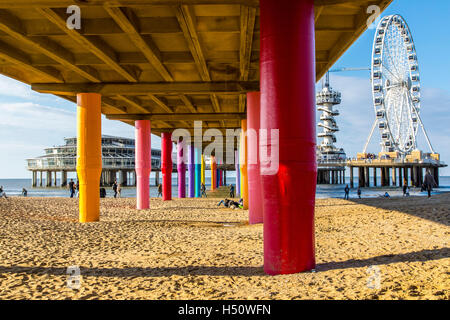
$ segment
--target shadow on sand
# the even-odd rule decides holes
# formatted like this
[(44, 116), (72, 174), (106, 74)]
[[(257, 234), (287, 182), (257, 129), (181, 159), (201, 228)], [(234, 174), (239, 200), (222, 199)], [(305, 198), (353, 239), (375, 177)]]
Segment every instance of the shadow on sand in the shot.
[(351, 199), (347, 201), (352, 204), (366, 205), (386, 210), (398, 211), (407, 214), (420, 218), (428, 220), (448, 226), (450, 226), (450, 194), (441, 194), (437, 195), (433, 195), (431, 198), (423, 197), (407, 197), (381, 198)]
[[(237, 266), (233, 267), (197, 266), (188, 266), (184, 267), (144, 268), (134, 267), (136, 268), (92, 268), (80, 267), (81, 276), (112, 277), (154, 277), (178, 275), (181, 276), (200, 276), (204, 275), (211, 276), (266, 276), (262, 267)], [(393, 254), (374, 257), (368, 259), (356, 260), (352, 259), (347, 261), (323, 263), (317, 265), (316, 270), (322, 272), (332, 270), (368, 267), (374, 265), (382, 265), (403, 262), (408, 262), (427, 261), (443, 259), (450, 257), (450, 248), (442, 248), (433, 250), (425, 250), (395, 255)], [(16, 266), (0, 266), (0, 274), (9, 273), (21, 273), (41, 275), (45, 275), (66, 276), (67, 267), (38, 267)]]

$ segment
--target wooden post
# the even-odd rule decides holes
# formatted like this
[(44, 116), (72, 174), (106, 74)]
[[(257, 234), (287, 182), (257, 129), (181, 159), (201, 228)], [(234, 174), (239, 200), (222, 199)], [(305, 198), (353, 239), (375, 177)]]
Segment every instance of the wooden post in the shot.
[(353, 188), (354, 188), (354, 170), (352, 169), (354, 169), (351, 165), (350, 170), (350, 187)]
[(404, 180), (407, 187), (409, 184), (408, 169), (408, 167), (404, 167), (403, 171), (404, 175)]
[(375, 188), (377, 185), (377, 168), (375, 167), (373, 167), (373, 182)]
[(394, 167), (391, 168), (392, 174), (392, 185), (395, 187), (397, 185), (396, 174), (396, 168)]

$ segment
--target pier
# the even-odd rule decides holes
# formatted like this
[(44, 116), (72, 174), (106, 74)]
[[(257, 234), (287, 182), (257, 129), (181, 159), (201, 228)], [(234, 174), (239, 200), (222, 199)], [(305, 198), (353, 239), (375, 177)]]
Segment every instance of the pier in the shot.
[[(358, 185), (361, 187), (381, 186), (382, 187), (396, 186), (401, 187), (406, 183), (407, 186), (422, 187), (424, 177), (427, 170), (429, 169), (439, 187), (439, 169), (448, 166), (440, 160), (439, 154), (423, 153), (420, 151), (413, 151), (411, 154), (401, 158), (397, 152), (381, 153), (377, 157), (363, 153), (359, 153), (356, 159), (349, 159), (347, 162), (350, 172), (350, 187), (354, 188), (354, 170), (356, 167), (358, 174)], [(378, 181), (378, 171), (380, 174), (380, 181)], [(373, 180), (371, 185), (371, 179)]]
[[(66, 187), (68, 182), (67, 175), (71, 172), (76, 172), (77, 139), (73, 137), (64, 139), (66, 145), (51, 147), (45, 149), (45, 155), (39, 157), (27, 159), (27, 169), (31, 171), (32, 187)], [(100, 186), (110, 186), (116, 181), (123, 186), (136, 186), (135, 155), (135, 140), (127, 138), (102, 135), (102, 170), (100, 180)], [(155, 176), (154, 185), (156, 186), (160, 183), (161, 161), (161, 150), (155, 149), (151, 149), (151, 172), (155, 172)], [(235, 171), (235, 165), (218, 164), (217, 168), (223, 179), (223, 184), (226, 184), (226, 171)], [(208, 158), (204, 167), (206, 171), (211, 169)], [(178, 172), (178, 168), (177, 164), (172, 164), (172, 172)]]
[(333, 185), (340, 184), (345, 184), (346, 180), (345, 179), (345, 174), (346, 170), (347, 162), (346, 160), (341, 160), (337, 161), (318, 161), (318, 165), (317, 184), (329, 184)]

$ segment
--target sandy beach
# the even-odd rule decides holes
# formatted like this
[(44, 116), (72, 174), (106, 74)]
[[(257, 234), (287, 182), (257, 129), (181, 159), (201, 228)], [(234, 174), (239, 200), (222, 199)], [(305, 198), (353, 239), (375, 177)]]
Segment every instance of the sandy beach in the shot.
[[(422, 197), (391, 199), (368, 199), (348, 201), (337, 199), (316, 200), (316, 246), (317, 272), (277, 276), (266, 276), (263, 271), (263, 225), (247, 225), (248, 211), (217, 208), (217, 199), (177, 199), (167, 202), (151, 199), (151, 210), (135, 211), (135, 199), (101, 199), (101, 222), (84, 224), (78, 223), (77, 199), (51, 198), (18, 198), (0, 199), (0, 299), (446, 299), (450, 299), (450, 194), (442, 194), (429, 199)], [(78, 265), (82, 276), (80, 289), (67, 288), (67, 267)]]

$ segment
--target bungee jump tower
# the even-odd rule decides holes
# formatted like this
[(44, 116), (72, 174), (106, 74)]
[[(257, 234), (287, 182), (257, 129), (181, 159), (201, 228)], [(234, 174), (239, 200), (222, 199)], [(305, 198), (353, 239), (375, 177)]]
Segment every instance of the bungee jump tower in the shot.
[[(253, 195), (244, 199), (244, 206), (248, 206), (250, 222), (263, 222), (264, 242), (264, 271), (271, 275), (295, 273), (315, 269), (314, 205), (317, 176), (315, 115), (315, 84), (367, 28), (368, 5), (378, 5), (382, 13), (392, 0), (165, 0), (102, 0), (81, 1), (69, 0), (3, 0), (0, 4), (0, 73), (28, 84), (37, 92), (53, 94), (77, 103), (78, 150), (77, 169), (81, 181), (80, 200), (80, 222), (92, 222), (100, 220), (99, 191), (101, 164), (101, 115), (130, 124), (138, 129), (136, 158), (140, 161), (139, 175), (142, 181), (147, 181), (150, 164), (150, 132), (162, 137), (163, 199), (170, 200), (172, 132), (177, 128), (184, 128), (193, 135), (195, 121), (203, 121), (203, 130), (216, 127), (223, 133), (228, 129), (246, 127), (269, 131), (268, 138), (255, 146), (253, 140), (240, 144), (241, 192)], [(259, 154), (259, 149), (277, 152), (278, 170), (267, 175), (271, 163), (259, 160), (259, 170), (247, 166), (246, 157)], [(77, 4), (82, 12), (81, 29), (68, 29), (66, 8)], [(145, 182), (137, 185), (139, 195), (145, 196)], [(262, 203), (262, 211), (251, 206), (254, 198)], [(148, 209), (147, 202), (142, 200), (139, 209)], [(272, 130), (278, 130), (278, 139), (271, 135)], [(252, 97), (251, 92), (259, 92), (260, 98)], [(201, 155), (209, 141), (198, 151)], [(239, 149), (235, 140), (233, 150)]]
[(318, 105), (317, 110), (321, 112), (320, 121), (317, 125), (323, 130), (318, 133), (318, 138), (323, 140), (321, 142), (317, 147), (317, 155), (318, 169), (317, 184), (340, 184), (345, 183), (345, 176), (346, 154), (342, 148), (338, 148), (333, 144), (337, 142), (335, 134), (339, 129), (336, 123), (335, 117), (339, 115), (339, 111), (333, 108), (341, 103), (341, 93), (332, 89), (329, 80), (329, 72), (327, 72), (325, 82), (321, 91), (316, 94), (316, 104)]

